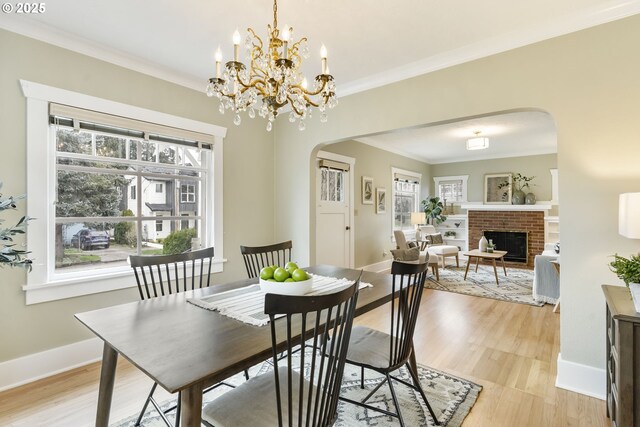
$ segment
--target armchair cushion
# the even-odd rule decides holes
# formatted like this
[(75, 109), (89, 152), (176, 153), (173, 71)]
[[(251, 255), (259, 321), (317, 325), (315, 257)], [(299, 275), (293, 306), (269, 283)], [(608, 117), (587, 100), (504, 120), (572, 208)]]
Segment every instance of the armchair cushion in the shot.
[(397, 249), (391, 250), (392, 255), (395, 261), (417, 261), (420, 256), (420, 252), (418, 247), (414, 247), (409, 249)]
[(436, 233), (432, 234), (428, 234), (425, 239), (426, 239), (428, 244), (431, 245), (439, 245), (444, 243), (443, 240), (441, 233)]

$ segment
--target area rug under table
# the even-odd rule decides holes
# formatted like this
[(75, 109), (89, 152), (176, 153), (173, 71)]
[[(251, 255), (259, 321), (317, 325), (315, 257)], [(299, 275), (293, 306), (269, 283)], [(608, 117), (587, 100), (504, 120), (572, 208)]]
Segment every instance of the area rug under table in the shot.
[[(420, 381), (431, 405), (443, 426), (450, 427), (459, 427), (473, 406), (482, 387), (474, 383), (431, 368), (418, 365)], [(399, 425), (398, 419), (344, 402), (340, 402), (338, 408), (338, 418), (335, 427), (368, 426), (384, 427)], [(398, 382), (394, 383), (396, 393), (400, 402), (403, 418), (406, 426), (435, 426), (419, 394)], [(382, 380), (382, 376), (368, 369), (365, 373), (365, 390), (360, 389), (360, 369), (347, 364), (341, 390), (341, 395), (356, 400), (363, 398)], [(368, 401), (371, 405), (394, 411), (394, 406), (388, 386), (384, 385)], [(143, 418), (141, 425), (147, 427), (166, 427), (155, 410), (148, 409)], [(266, 362), (249, 369), (250, 376), (265, 374), (272, 375), (272, 363)], [(207, 403), (230, 389), (224, 385), (204, 394), (203, 403)], [(115, 427), (129, 427), (134, 426), (138, 413), (111, 425)], [(244, 374), (238, 374), (226, 381), (234, 385), (238, 385), (244, 382)], [(396, 376), (411, 383), (410, 374), (403, 369)], [(167, 408), (175, 402), (170, 400), (162, 404), (162, 408)], [(166, 417), (174, 423), (175, 410)]]
[(489, 298), (505, 301), (527, 304), (537, 306), (543, 306), (544, 302), (535, 301), (532, 296), (533, 278), (533, 271), (529, 270), (513, 268), (507, 268), (507, 276), (505, 276), (502, 267), (498, 268), (499, 285), (497, 285), (492, 266), (480, 265), (475, 273), (475, 264), (471, 264), (466, 280), (464, 279), (465, 267), (448, 266), (439, 270), (440, 281), (436, 281), (435, 276), (430, 276), (425, 283), (425, 287), (433, 289)]

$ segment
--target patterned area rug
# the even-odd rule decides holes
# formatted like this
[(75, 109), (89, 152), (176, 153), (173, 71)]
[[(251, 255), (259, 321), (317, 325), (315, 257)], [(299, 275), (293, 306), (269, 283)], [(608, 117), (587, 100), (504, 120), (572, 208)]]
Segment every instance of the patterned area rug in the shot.
[(475, 264), (471, 265), (466, 280), (464, 280), (465, 267), (459, 267), (449, 266), (439, 271), (440, 280), (436, 281), (435, 276), (430, 275), (425, 284), (427, 288), (495, 299), (499, 300), (539, 306), (543, 307), (544, 303), (533, 300), (532, 292), (533, 282), (533, 271), (529, 270), (513, 268), (507, 268), (507, 277), (501, 267), (497, 268), (500, 285), (496, 285), (495, 275), (492, 266), (480, 265), (477, 272), (475, 272)]
[[(482, 387), (479, 385), (434, 369), (418, 365), (420, 381), (431, 405), (443, 426), (452, 427), (459, 427), (473, 406)], [(347, 403), (340, 402), (336, 427), (359, 426), (371, 426), (382, 427), (399, 425), (398, 419)], [(400, 403), (404, 421), (406, 426), (434, 426), (430, 415), (419, 394), (406, 386), (396, 382), (394, 388)], [(341, 395), (359, 401), (382, 380), (383, 376), (369, 370), (365, 370), (365, 390), (360, 389), (360, 369), (346, 364), (342, 386)], [(383, 385), (367, 402), (371, 404), (394, 412), (394, 406), (388, 385)], [(148, 409), (143, 418), (141, 425), (147, 427), (166, 427), (155, 410)], [(271, 362), (265, 362), (250, 369), (250, 376), (265, 374), (271, 375), (272, 366)], [(204, 395), (204, 405), (230, 389), (229, 387), (221, 386)], [(112, 427), (130, 427), (134, 425), (138, 414), (131, 416), (112, 425)], [(228, 380), (230, 384), (238, 385), (244, 382), (244, 374), (238, 374)], [(409, 373), (403, 369), (395, 373), (398, 378), (411, 382)], [(175, 402), (170, 400), (162, 404), (162, 408), (169, 408)], [(166, 417), (173, 423), (175, 418), (173, 411)]]

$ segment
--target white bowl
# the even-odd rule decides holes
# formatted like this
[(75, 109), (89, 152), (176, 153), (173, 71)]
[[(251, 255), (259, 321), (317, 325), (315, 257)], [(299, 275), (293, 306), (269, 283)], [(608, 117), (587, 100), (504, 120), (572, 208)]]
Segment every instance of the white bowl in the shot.
[(313, 278), (309, 278), (308, 280), (295, 282), (280, 282), (266, 281), (262, 279), (259, 279), (259, 284), (262, 291), (268, 293), (286, 295), (303, 295), (311, 291), (313, 282)]

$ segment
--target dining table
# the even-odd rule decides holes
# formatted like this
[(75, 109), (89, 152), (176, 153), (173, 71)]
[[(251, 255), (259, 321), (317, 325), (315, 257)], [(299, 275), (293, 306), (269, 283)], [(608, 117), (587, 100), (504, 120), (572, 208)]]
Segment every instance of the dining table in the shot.
[[(181, 392), (181, 426), (201, 426), (202, 394), (204, 389), (272, 357), (272, 347), (270, 326), (254, 326), (213, 311), (188, 303), (187, 299), (204, 297), (258, 283), (258, 278), (253, 278), (177, 293), (76, 314), (76, 318), (103, 341), (103, 352), (95, 426), (108, 426), (118, 355), (122, 356), (170, 393)], [(357, 316), (374, 309), (390, 301), (392, 294), (392, 276), (388, 274), (364, 271), (327, 265), (317, 265), (305, 269), (310, 273), (323, 276), (356, 280), (362, 273), (361, 280), (374, 286), (360, 289), (355, 314)], [(275, 320), (276, 329), (287, 323)], [(411, 367), (416, 370), (415, 357), (411, 357)]]

